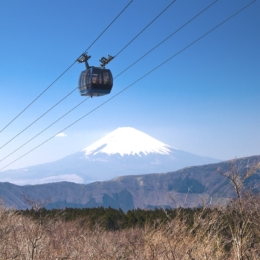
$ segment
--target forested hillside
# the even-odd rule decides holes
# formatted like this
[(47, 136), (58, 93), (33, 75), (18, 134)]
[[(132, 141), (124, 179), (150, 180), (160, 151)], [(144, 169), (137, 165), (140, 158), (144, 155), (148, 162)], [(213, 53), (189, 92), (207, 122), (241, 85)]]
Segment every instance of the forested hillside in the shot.
[[(36, 201), (24, 195), (26, 201), (33, 209), (21, 210), (7, 209), (1, 204), (0, 211), (0, 259), (111, 259), (193, 259), (260, 259), (260, 196), (254, 187), (249, 188), (249, 181), (260, 168), (260, 162), (256, 163), (242, 171), (241, 165), (231, 161), (228, 170), (218, 169), (218, 173), (230, 183), (235, 196), (227, 201), (226, 205), (213, 206), (202, 202), (201, 207), (192, 209), (186, 208), (146, 210), (131, 210), (125, 213), (121, 210), (100, 207), (91, 209), (59, 209), (45, 210), (43, 201)], [(170, 197), (175, 204), (175, 196)]]
[[(236, 196), (235, 192), (227, 178), (222, 175), (220, 171), (228, 172), (232, 165), (237, 167), (242, 175), (250, 167), (260, 162), (260, 156), (252, 156), (250, 157), (237, 159), (219, 163), (206, 165), (189, 167), (173, 172), (157, 174), (134, 175), (130, 176), (120, 176), (109, 181), (99, 182), (95, 182), (88, 184), (80, 184), (65, 182), (54, 183), (38, 185), (32, 185), (20, 186), (8, 183), (0, 183), (0, 196), (6, 205), (19, 209), (24, 209), (28, 206), (23, 198), (23, 194), (36, 201), (40, 200), (48, 202), (45, 208), (63, 208), (67, 207), (76, 208), (111, 207), (117, 209), (121, 208), (124, 211), (140, 208), (145, 209), (154, 209), (155, 207), (174, 208), (177, 206), (188, 207), (197, 207), (203, 203), (214, 205), (222, 204), (227, 202), (228, 198)], [(248, 189), (255, 187), (253, 192), (258, 192), (260, 183), (260, 171), (256, 170), (255, 174), (246, 179), (245, 185)], [(171, 199), (174, 195), (174, 201)]]

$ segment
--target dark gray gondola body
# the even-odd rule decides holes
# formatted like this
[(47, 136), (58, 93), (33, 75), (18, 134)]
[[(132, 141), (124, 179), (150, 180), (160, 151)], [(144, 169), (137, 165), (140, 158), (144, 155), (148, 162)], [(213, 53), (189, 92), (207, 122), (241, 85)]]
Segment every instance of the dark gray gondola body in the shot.
[(104, 68), (94, 67), (89, 67), (89, 68), (81, 72), (81, 74), (79, 80), (79, 84), (78, 88), (81, 95), (82, 96), (102, 96), (110, 93), (113, 85), (113, 78), (110, 70)]

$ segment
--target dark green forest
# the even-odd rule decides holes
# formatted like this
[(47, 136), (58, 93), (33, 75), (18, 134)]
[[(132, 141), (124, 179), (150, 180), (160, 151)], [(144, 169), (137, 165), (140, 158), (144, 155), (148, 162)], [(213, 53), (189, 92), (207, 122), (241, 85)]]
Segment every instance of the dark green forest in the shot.
[(195, 214), (201, 213), (203, 210), (203, 216), (205, 216), (213, 211), (209, 207), (206, 211), (199, 208), (195, 208), (193, 209), (189, 208), (167, 209), (157, 208), (153, 210), (148, 210), (140, 209), (130, 210), (126, 212), (120, 209), (107, 208), (101, 207), (96, 208), (81, 208), (83, 209), (76, 208), (54, 209), (48, 210), (44, 208), (37, 211), (33, 209), (28, 210), (21, 210), (17, 211), (17, 214), (33, 218), (35, 220), (43, 220), (57, 219), (65, 221), (73, 221), (77, 220), (82, 222), (85, 226), (87, 224), (88, 228), (95, 228), (97, 225), (102, 228), (108, 231), (119, 230), (130, 228), (142, 228), (146, 225), (158, 225), (174, 219), (175, 217), (185, 216), (187, 224), (192, 225), (192, 220)]

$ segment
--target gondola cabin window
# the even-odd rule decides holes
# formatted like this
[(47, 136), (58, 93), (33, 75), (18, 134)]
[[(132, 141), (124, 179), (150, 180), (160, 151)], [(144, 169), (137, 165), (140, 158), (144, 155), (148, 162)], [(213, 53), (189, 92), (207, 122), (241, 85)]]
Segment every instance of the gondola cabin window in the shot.
[(110, 84), (111, 82), (109, 74), (107, 71), (104, 71), (103, 74), (104, 84)]
[(90, 77), (90, 70), (87, 70), (87, 76), (86, 81), (87, 85), (87, 89), (91, 88), (90, 87), (91, 82)]
[(86, 72), (84, 72), (81, 74), (80, 81), (80, 89), (82, 92), (85, 88), (86, 90)]
[(92, 83), (94, 84), (98, 84), (99, 82), (98, 78), (98, 74), (97, 73), (93, 73), (92, 76)]

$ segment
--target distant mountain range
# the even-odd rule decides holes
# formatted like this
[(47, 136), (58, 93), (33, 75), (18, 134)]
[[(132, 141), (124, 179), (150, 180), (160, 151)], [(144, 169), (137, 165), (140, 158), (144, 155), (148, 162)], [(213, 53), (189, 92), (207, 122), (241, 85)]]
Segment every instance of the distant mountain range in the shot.
[(189, 166), (201, 165), (219, 162), (219, 160), (199, 156), (179, 150), (163, 143), (142, 132), (130, 127), (122, 127), (117, 129), (98, 141), (91, 145), (81, 151), (54, 162), (38, 165), (20, 169), (10, 170), (0, 172), (0, 182), (9, 182), (20, 185), (31, 184), (37, 184), (61, 181), (68, 181), (78, 183), (89, 183), (97, 180), (101, 181), (108, 180), (117, 176), (132, 175), (137, 175), (151, 173), (163, 173), (180, 169)]
[[(108, 181), (99, 181), (88, 184), (79, 184), (67, 182), (52, 183), (39, 185), (30, 185), (20, 186), (9, 183), (0, 183), (0, 196), (3, 200), (5, 204), (17, 208), (26, 208), (28, 206), (22, 198), (22, 193), (36, 201), (40, 199), (48, 201), (47, 198), (51, 198), (52, 202), (46, 205), (47, 208), (82, 207), (96, 207), (100, 206), (107, 207), (120, 208), (126, 211), (130, 209), (139, 208), (145, 208), (152, 209), (156, 207), (174, 207), (178, 206), (191, 207), (198, 206), (203, 203), (215, 205), (225, 203), (230, 198), (235, 196), (234, 190), (228, 179), (217, 172), (218, 167), (224, 172), (229, 171), (230, 161), (223, 162), (199, 166), (187, 167), (177, 171), (165, 173), (125, 176), (117, 177)], [(240, 168), (241, 173), (245, 172), (250, 166), (260, 161), (260, 155), (235, 160), (235, 165)], [(253, 187), (257, 187), (253, 192), (260, 192), (260, 169), (244, 183), (248, 188)]]

